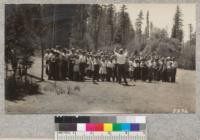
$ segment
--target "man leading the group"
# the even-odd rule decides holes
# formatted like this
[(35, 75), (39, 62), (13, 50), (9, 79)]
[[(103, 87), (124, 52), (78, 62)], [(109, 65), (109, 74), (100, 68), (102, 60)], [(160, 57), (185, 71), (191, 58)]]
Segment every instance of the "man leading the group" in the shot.
[(117, 59), (118, 69), (118, 81), (121, 85), (121, 77), (123, 77), (125, 84), (128, 85), (128, 83), (126, 79), (126, 64), (125, 66), (126, 62), (126, 58), (128, 54), (127, 50), (123, 51), (125, 50), (121, 49), (120, 48), (119, 52), (120, 53), (116, 52), (116, 47), (114, 50), (114, 53)]

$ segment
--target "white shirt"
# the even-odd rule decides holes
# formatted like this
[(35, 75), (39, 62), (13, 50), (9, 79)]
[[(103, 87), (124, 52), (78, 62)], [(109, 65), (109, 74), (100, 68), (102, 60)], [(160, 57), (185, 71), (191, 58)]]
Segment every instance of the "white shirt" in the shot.
[(79, 59), (81, 63), (86, 63), (86, 56), (82, 55), (81, 56), (80, 54)]
[(173, 61), (172, 64), (172, 68), (177, 68), (178, 67), (178, 63), (175, 61)]
[(126, 62), (127, 52), (123, 53), (125, 54), (120, 54), (115, 52), (115, 54), (117, 57), (117, 63), (120, 64), (125, 64)]
[(113, 68), (114, 66), (114, 64), (112, 62), (108, 61), (107, 64), (108, 69), (109, 68)]
[(171, 69), (171, 67), (172, 61), (167, 61), (167, 69)]
[(152, 63), (151, 60), (148, 60), (147, 63), (147, 65), (149, 68), (152, 67)]

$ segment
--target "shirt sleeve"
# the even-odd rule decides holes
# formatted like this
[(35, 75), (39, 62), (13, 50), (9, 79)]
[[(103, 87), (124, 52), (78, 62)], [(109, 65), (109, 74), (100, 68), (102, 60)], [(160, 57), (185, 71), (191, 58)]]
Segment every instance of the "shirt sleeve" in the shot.
[(127, 50), (126, 52), (125, 50), (124, 56), (127, 56), (128, 54)]
[(116, 52), (114, 52), (117, 57), (120, 55)]

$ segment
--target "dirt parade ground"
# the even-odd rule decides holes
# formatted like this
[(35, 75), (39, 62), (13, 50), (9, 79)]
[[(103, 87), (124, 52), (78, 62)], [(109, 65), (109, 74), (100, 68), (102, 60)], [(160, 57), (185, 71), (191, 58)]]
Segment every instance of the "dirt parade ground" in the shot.
[[(129, 86), (124, 86), (117, 83), (109, 82), (98, 82), (98, 84), (94, 84), (90, 78), (84, 82), (64, 81), (59, 81), (47, 80), (47, 76), (45, 74), (45, 81), (41, 82), (36, 81), (39, 86), (40, 92), (41, 94), (26, 96), (22, 100), (8, 101), (7, 99), (5, 105), (7, 113), (78, 113), (145, 113), (169, 113), (176, 112), (177, 110), (181, 111), (185, 113), (195, 113), (195, 100), (196, 96), (195, 89), (195, 71), (193, 71), (178, 69), (177, 74), (177, 79), (176, 83), (169, 83), (157, 82), (153, 81), (152, 83), (144, 82), (139, 80), (135, 82), (133, 81), (129, 81)], [(40, 58), (35, 58), (34, 64), (29, 72), (29, 73), (38, 77), (40, 76), (41, 68), (41, 62)]]

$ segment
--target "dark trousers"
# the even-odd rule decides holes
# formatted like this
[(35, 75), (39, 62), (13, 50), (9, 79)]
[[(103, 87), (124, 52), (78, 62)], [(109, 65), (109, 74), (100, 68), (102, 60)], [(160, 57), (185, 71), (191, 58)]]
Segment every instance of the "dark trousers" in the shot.
[(157, 79), (159, 82), (162, 78), (162, 69), (159, 69), (158, 72), (158, 79)]
[(46, 61), (46, 70), (45, 68), (46, 75), (49, 75), (49, 61)]
[(168, 80), (167, 69), (164, 69), (162, 72), (162, 80), (163, 82), (167, 82)]
[(106, 68), (107, 73), (106, 78), (107, 81), (110, 81), (111, 77), (113, 77), (112, 74), (112, 68)]
[(50, 61), (49, 66), (48, 79), (55, 79), (55, 75), (56, 63), (55, 62), (51, 62)]
[(138, 73), (139, 75), (139, 67), (135, 67), (134, 71), (133, 72), (133, 77), (134, 81), (138, 80), (139, 78)]
[(59, 80), (64, 80), (65, 78), (65, 74), (66, 70), (65, 67), (66, 69), (64, 61), (60, 61), (58, 65), (59, 67)]
[(99, 65), (94, 65), (93, 77), (93, 81), (97, 80), (98, 82), (99, 80)]
[(59, 80), (60, 70), (60, 68), (58, 62), (55, 63), (55, 68), (54, 72), (53, 76), (54, 74), (54, 80)]
[(172, 82), (172, 69), (167, 69), (167, 82)]
[(153, 68), (149, 67), (148, 70), (148, 78), (149, 82), (151, 82), (153, 77)]
[(106, 75), (105, 74), (101, 74), (101, 81), (104, 81), (106, 77)]
[(118, 64), (118, 79), (119, 81), (117, 82), (121, 83), (121, 78), (123, 77), (125, 83), (127, 84), (126, 75), (126, 69), (125, 64)]
[(118, 82), (118, 64), (115, 64), (113, 70), (113, 82), (116, 82), (114, 81)]
[(80, 70), (80, 80), (84, 80), (85, 73), (85, 69), (86, 63), (81, 63), (79, 64)]
[(153, 69), (153, 80), (159, 81), (159, 74), (157, 73), (159, 73), (158, 69), (154, 68)]
[(141, 80), (146, 81), (146, 76), (147, 78), (146, 74), (147, 76), (147, 71), (148, 71), (146, 67), (141, 67)]
[(75, 81), (79, 81), (80, 80), (80, 76), (79, 72), (73, 72), (73, 80)]
[(69, 62), (68, 75), (69, 79), (72, 80), (73, 80), (73, 68), (74, 64), (71, 62)]
[(175, 68), (173, 69), (172, 70), (172, 77), (171, 82), (176, 82), (176, 75), (177, 69)]
[(67, 75), (67, 71), (68, 65), (67, 61), (63, 61), (62, 64), (61, 68), (62, 74), (62, 79), (65, 79)]
[(134, 77), (133, 76), (133, 72), (135, 71), (130, 71), (129, 74), (130, 80), (132, 81)]

